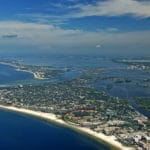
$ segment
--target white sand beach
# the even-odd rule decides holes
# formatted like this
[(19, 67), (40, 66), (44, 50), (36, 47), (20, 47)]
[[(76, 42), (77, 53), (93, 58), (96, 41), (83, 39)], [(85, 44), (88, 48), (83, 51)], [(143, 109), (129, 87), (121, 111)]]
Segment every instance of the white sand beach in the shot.
[(32, 74), (33, 75), (35, 79), (42, 80), (49, 79), (47, 78), (43, 78), (39, 72), (34, 72), (26, 70), (22, 70), (17, 68), (16, 71), (26, 72)]
[(116, 140), (115, 136), (107, 136), (102, 133), (99, 133), (95, 132), (88, 128), (75, 126), (70, 124), (66, 122), (61, 119), (58, 119), (55, 114), (41, 112), (39, 111), (35, 111), (22, 108), (18, 108), (11, 106), (6, 106), (0, 105), (0, 108), (5, 109), (12, 111), (13, 111), (26, 114), (34, 116), (48, 120), (52, 122), (59, 123), (57, 124), (63, 125), (67, 127), (73, 128), (77, 130), (92, 136), (109, 144), (121, 150), (134, 150), (134, 148), (127, 147), (121, 144), (120, 142), (116, 141)]

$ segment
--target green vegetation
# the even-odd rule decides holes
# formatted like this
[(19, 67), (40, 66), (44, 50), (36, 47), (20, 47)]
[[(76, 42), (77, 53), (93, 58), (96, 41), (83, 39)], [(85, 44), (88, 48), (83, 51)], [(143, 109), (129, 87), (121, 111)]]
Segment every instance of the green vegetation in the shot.
[(148, 98), (139, 98), (135, 99), (136, 104), (137, 104), (142, 108), (145, 110), (150, 112), (150, 97)]

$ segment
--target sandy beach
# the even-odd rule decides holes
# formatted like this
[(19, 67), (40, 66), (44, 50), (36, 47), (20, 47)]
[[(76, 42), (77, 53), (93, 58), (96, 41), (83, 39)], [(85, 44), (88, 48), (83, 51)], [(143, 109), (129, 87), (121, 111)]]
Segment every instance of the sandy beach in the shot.
[(10, 106), (6, 106), (0, 105), (0, 108), (5, 109), (12, 111), (13, 111), (26, 114), (29, 115), (35, 116), (40, 118), (45, 119), (49, 121), (57, 123), (61, 125), (64, 125), (65, 126), (79, 131), (94, 137), (109, 144), (109, 145), (113, 145), (111, 146), (118, 148), (116, 149), (125, 150), (133, 150), (135, 149), (131, 148), (125, 146), (118, 142), (114, 136), (107, 136), (101, 133), (99, 133), (95, 132), (88, 128), (75, 126), (66, 122), (61, 119), (58, 119), (55, 114), (41, 112), (39, 111), (35, 111), (22, 108), (18, 108)]
[(20, 71), (25, 72), (32, 74), (33, 74), (34, 78), (40, 80), (44, 80), (49, 78), (45, 78), (41, 77), (40, 73), (38, 72), (34, 72), (26, 70), (22, 70), (17, 68), (16, 71)]

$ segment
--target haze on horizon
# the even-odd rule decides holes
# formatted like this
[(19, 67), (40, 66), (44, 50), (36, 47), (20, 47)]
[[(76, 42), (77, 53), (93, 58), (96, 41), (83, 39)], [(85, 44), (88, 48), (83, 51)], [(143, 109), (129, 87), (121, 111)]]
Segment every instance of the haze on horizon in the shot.
[(150, 55), (150, 1), (148, 0), (43, 0), (45, 1), (37, 0), (1, 0), (0, 9), (0, 54), (15, 53), (78, 53), (78, 54), (82, 53), (86, 54), (90, 53), (109, 54), (137, 54)]

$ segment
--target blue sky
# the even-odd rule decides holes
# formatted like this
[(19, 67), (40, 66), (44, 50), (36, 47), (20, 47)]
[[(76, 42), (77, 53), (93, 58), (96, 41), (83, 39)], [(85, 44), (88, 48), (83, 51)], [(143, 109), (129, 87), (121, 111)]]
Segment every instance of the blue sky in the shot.
[(112, 53), (116, 54), (119, 53), (129, 53), (134, 54), (138, 53), (145, 54), (150, 54), (150, 0), (42, 0), (0, 0), (0, 52), (32, 52), (56, 52), (61, 53), (65, 52), (74, 53)]

